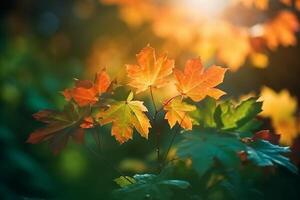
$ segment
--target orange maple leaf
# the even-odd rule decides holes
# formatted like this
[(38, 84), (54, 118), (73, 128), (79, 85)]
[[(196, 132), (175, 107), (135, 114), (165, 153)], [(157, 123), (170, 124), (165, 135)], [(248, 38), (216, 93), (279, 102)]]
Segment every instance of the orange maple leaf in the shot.
[(263, 33), (263, 37), (265, 40), (267, 45), (271, 50), (276, 49), (279, 45), (286, 46), (292, 46), (296, 45), (297, 41), (297, 36), (296, 38), (295, 32), (299, 31), (299, 29), (300, 25), (296, 15), (293, 13), (289, 11), (281, 11), (273, 20), (265, 24)]
[(176, 85), (179, 92), (185, 97), (190, 97), (192, 100), (197, 102), (202, 100), (207, 96), (214, 97), (212, 98), (219, 99), (222, 95), (227, 94), (223, 91), (213, 87), (215, 87), (223, 82), (224, 76), (227, 69), (214, 65), (205, 70), (199, 58), (195, 59), (191, 59), (186, 62), (185, 67), (183, 72), (179, 70), (175, 69), (174, 72), (177, 81)]
[(109, 87), (111, 83), (109, 75), (107, 74), (105, 70), (101, 70), (103, 71), (97, 73), (96, 76), (96, 78), (94, 86), (99, 94), (99, 97), (102, 93), (106, 92)]
[(98, 100), (98, 97), (107, 90), (110, 85), (111, 82), (109, 77), (105, 70), (100, 71), (102, 72), (97, 73), (97, 75), (94, 83), (88, 80), (77, 80), (75, 84), (75, 87), (70, 89), (66, 89), (62, 92), (66, 100), (69, 101), (72, 99), (80, 106), (84, 106), (91, 105), (95, 104)]
[(147, 90), (150, 87), (154, 87), (158, 88), (163, 87), (167, 82), (166, 77), (171, 74), (174, 67), (174, 60), (168, 59), (166, 54), (162, 54), (156, 57), (155, 53), (155, 49), (148, 45), (147, 47), (143, 48), (137, 56), (138, 65), (126, 65), (127, 73), (129, 78), (131, 79), (128, 85), (132, 87), (137, 89), (137, 93)]

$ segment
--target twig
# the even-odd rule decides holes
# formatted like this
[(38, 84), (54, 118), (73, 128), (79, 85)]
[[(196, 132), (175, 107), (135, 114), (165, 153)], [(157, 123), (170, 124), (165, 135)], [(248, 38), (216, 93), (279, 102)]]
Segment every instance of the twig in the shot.
[(153, 91), (152, 90), (152, 86), (149, 86), (149, 89), (152, 102), (154, 107), (155, 113), (153, 118), (155, 119), (158, 112), (154, 99)]
[(160, 134), (157, 128), (156, 124), (156, 120), (158, 112), (155, 102), (153, 93), (152, 88), (153, 87), (149, 86), (149, 89), (152, 102), (155, 112), (153, 118), (153, 126), (156, 126), (154, 127), (153, 127), (156, 132), (156, 146), (157, 160), (158, 166), (158, 170), (159, 172), (161, 167), (160, 164)]
[(171, 141), (168, 147), (163, 160), (163, 163), (167, 162), (166, 161), (171, 148), (174, 142), (176, 137), (178, 134), (180, 130), (180, 127), (183, 121), (186, 116), (186, 113), (181, 120), (178, 127), (174, 133), (172, 137)]
[[(161, 166), (160, 151), (160, 133), (158, 128), (157, 127), (156, 121), (158, 113), (162, 111), (164, 107), (170, 103), (171, 101), (180, 96), (182, 95), (180, 94), (172, 97), (166, 101), (164, 103), (160, 109), (157, 109), (154, 98), (153, 91), (151, 86), (149, 86), (149, 89), (152, 102), (155, 112), (153, 118), (153, 126), (155, 126), (156, 127), (152, 127), (156, 130), (156, 149), (157, 155), (158, 169), (159, 173), (161, 170), (162, 164)], [(175, 136), (173, 136), (172, 141), (167, 152), (166, 157), (168, 154), (170, 149), (175, 138)], [(185, 116), (184, 116), (179, 126), (180, 126)], [(166, 158), (164, 158), (163, 161), (164, 164)]]
[[(84, 145), (88, 150), (89, 151), (99, 160), (103, 160), (115, 170), (120, 176), (124, 178), (132, 184), (135, 183), (133, 182), (129, 179), (116, 167), (107, 159), (104, 156), (104, 155), (99, 154), (94, 150), (88, 146), (86, 145)], [(101, 154), (102, 152), (100, 140), (100, 137), (98, 133), (96, 131), (97, 139), (97, 145), (100, 152)]]

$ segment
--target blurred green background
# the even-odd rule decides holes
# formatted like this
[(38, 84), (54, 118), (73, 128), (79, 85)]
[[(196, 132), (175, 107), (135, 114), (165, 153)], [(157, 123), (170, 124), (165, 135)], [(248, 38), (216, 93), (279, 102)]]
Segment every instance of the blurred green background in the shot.
[[(1, 8), (0, 17), (0, 140), (0, 199), (107, 199), (111, 190), (118, 187), (112, 180), (119, 176), (105, 161), (97, 159), (85, 148), (71, 142), (61, 154), (54, 156), (48, 148), (46, 144), (32, 145), (25, 143), (29, 133), (42, 125), (32, 119), (32, 114), (43, 108), (62, 108), (65, 102), (59, 92), (72, 84), (74, 78), (93, 78), (93, 73), (102, 67), (106, 67), (111, 74), (115, 73), (124, 63), (134, 62), (136, 52), (148, 43), (160, 50), (163, 39), (155, 36), (147, 24), (134, 28), (129, 28), (119, 17), (117, 7), (104, 5), (97, 1), (91, 0), (2, 0), (0, 4)], [(258, 93), (263, 84), (276, 90), (287, 89), (300, 100), (300, 83), (299, 79), (300, 71), (300, 45), (292, 47), (281, 48), (273, 52), (268, 52), (270, 57), (269, 68), (261, 69), (250, 67), (251, 63), (246, 62), (245, 66), (236, 72), (228, 74), (222, 87), (231, 96), (237, 97), (254, 91)], [(143, 139), (131, 141), (121, 146), (116, 143), (109, 133), (109, 129), (101, 129), (104, 133), (102, 138), (104, 151), (111, 162), (118, 166), (123, 159), (144, 159), (146, 155), (151, 154), (153, 147), (152, 137), (149, 144)], [(267, 199), (298, 199), (300, 195), (300, 180), (298, 176), (292, 176), (283, 170), (259, 183)], [(138, 171), (144, 171), (144, 164), (133, 161), (126, 161), (130, 165), (134, 164)], [(183, 58), (195, 56), (181, 48), (180, 52)], [(134, 171), (127, 170), (126, 162), (122, 166), (130, 176)], [(295, 145), (295, 156), (299, 158), (299, 148)], [(183, 60), (178, 60), (178, 64), (182, 64)], [(298, 31), (296, 38), (300, 39)]]

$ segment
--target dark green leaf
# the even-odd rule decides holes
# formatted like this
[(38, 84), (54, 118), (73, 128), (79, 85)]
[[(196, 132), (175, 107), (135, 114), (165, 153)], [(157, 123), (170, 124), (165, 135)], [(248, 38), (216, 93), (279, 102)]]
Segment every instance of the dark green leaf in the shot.
[(237, 200), (244, 199), (242, 200), (262, 199), (262, 195), (254, 186), (253, 180), (249, 179), (250, 178), (241, 177), (241, 175), (239, 172), (231, 170), (226, 173), (226, 176), (224, 180), (222, 180), (221, 185), (223, 187), (229, 192), (229, 194), (233, 199)]
[(184, 135), (185, 139), (179, 143), (177, 153), (180, 158), (191, 158), (193, 167), (198, 173), (201, 176), (210, 168), (213, 166), (215, 159), (216, 159), (228, 167), (234, 167), (239, 163), (239, 159), (236, 153), (245, 149), (245, 145), (241, 142), (233, 135), (220, 133), (215, 130), (196, 130), (191, 133), (187, 133)]
[(113, 196), (115, 199), (134, 200), (148, 199), (159, 200), (166, 200), (171, 199), (172, 195), (172, 192), (171, 187), (179, 188), (181, 189), (185, 189), (191, 185), (186, 181), (180, 180), (165, 180), (162, 175), (146, 174), (138, 174), (133, 176), (133, 178), (130, 177), (130, 180), (134, 180), (133, 183), (128, 184), (119, 189), (118, 189), (113, 192)]
[(202, 127), (209, 128), (217, 127), (216, 126), (216, 124), (214, 120), (214, 115), (216, 107), (216, 100), (215, 100), (212, 98), (208, 97), (204, 99), (204, 100), (197, 104), (197, 109), (190, 114), (192, 118), (196, 121), (196, 123)]
[(283, 155), (282, 154), (291, 152), (289, 147), (284, 147), (277, 145), (275, 145), (265, 140), (258, 140), (250, 144), (247, 148), (247, 151), (248, 159), (255, 163), (256, 165), (261, 166), (272, 166), (275, 164), (281, 165), (281, 166), (285, 167), (294, 173), (297, 173), (297, 167), (293, 164), (290, 162), (289, 158), (288, 158)]

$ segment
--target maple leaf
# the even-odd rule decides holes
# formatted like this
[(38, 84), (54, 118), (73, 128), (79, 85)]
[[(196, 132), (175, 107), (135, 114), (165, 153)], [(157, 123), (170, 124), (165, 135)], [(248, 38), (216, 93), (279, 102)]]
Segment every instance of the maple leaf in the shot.
[(192, 166), (200, 176), (204, 175), (215, 163), (217, 159), (219, 161), (228, 168), (235, 168), (239, 163), (239, 158), (236, 153), (245, 150), (245, 145), (234, 136), (235, 135), (225, 134), (216, 129), (202, 129), (194, 128), (193, 131), (183, 135), (184, 139), (179, 142), (178, 144), (176, 153), (178, 157), (184, 159), (191, 158), (192, 162)]
[(175, 69), (174, 73), (177, 80), (177, 90), (184, 96), (190, 97), (194, 101), (198, 102), (205, 98), (206, 96), (210, 96), (218, 100), (222, 95), (227, 94), (224, 92), (214, 87), (218, 85), (223, 82), (224, 76), (227, 69), (215, 65), (205, 70), (199, 58), (195, 59), (191, 59), (186, 62), (185, 67), (183, 72), (179, 70)]
[(101, 70), (103, 71), (97, 73), (96, 76), (95, 82), (94, 86), (99, 94), (99, 97), (102, 93), (106, 92), (109, 87), (111, 83), (109, 75), (107, 74), (105, 70)]
[(94, 83), (88, 80), (77, 80), (75, 83), (75, 87), (70, 89), (66, 89), (62, 92), (66, 100), (69, 101), (72, 99), (80, 106), (84, 106), (91, 105), (95, 104), (98, 100), (98, 97), (107, 90), (110, 85), (110, 79), (108, 75), (105, 70), (100, 71), (102, 72), (97, 73), (96, 78)]
[(132, 87), (137, 89), (136, 94), (146, 90), (150, 87), (154, 87), (158, 88), (163, 87), (167, 82), (166, 77), (171, 74), (174, 67), (174, 60), (168, 59), (166, 54), (162, 54), (156, 57), (155, 53), (155, 49), (148, 45), (147, 47), (143, 48), (137, 56), (138, 65), (126, 65), (127, 73), (128, 77), (131, 79), (128, 85)]
[(297, 36), (296, 38), (295, 32), (299, 31), (299, 26), (300, 28), (299, 22), (296, 15), (294, 13), (287, 11), (281, 11), (274, 19), (264, 25), (263, 36), (263, 37), (266, 41), (267, 46), (271, 49), (276, 49), (279, 45), (288, 46), (292, 46), (296, 45), (297, 41)]
[(273, 144), (268, 141), (264, 140), (256, 140), (248, 145), (246, 151), (247, 155), (247, 159), (251, 161), (255, 164), (259, 166), (272, 166), (276, 164), (284, 167), (296, 174), (298, 170), (296, 166), (292, 163), (291, 163), (289, 158), (285, 156), (284, 155), (284, 154), (292, 152), (291, 151), (289, 147), (285, 147)]
[(98, 100), (97, 94), (97, 90), (95, 88), (93, 83), (89, 81), (83, 81), (77, 80), (75, 86), (71, 91), (70, 89), (70, 93), (75, 102), (80, 106), (92, 105), (96, 103)]
[[(221, 41), (213, 41), (218, 44), (216, 44), (217, 48), (216, 53), (216, 57), (222, 62), (229, 66), (231, 71), (235, 71), (239, 69), (244, 63), (247, 57), (251, 51), (251, 46), (249, 42), (249, 37), (248, 35), (245, 31), (237, 29), (234, 27), (228, 24), (220, 24), (220, 28), (221, 30), (217, 30), (216, 37), (218, 38), (222, 38)], [(222, 34), (218, 32), (222, 31)]]
[(164, 110), (167, 111), (165, 115), (165, 119), (167, 119), (169, 124), (171, 128), (177, 123), (183, 128), (188, 130), (192, 130), (192, 121), (193, 121), (188, 112), (190, 112), (196, 110), (196, 106), (191, 105), (182, 101), (182, 98), (179, 97), (172, 100), (164, 106)]
[(250, 98), (244, 101), (243, 101), (236, 105), (230, 101), (226, 101), (218, 105), (215, 111), (214, 116), (215, 121), (218, 128), (225, 130), (244, 130), (244, 131), (249, 129), (256, 128), (255, 124), (256, 125), (260, 125), (256, 120), (255, 122), (255, 117), (261, 112), (262, 102), (258, 102), (256, 98)]
[(299, 135), (299, 131), (300, 129), (299, 124), (300, 124), (298, 120), (295, 118), (290, 118), (292, 119), (288, 119), (279, 121), (272, 121), (272, 124), (277, 133), (280, 135), (280, 143), (283, 144), (288, 145), (292, 145), (294, 141)]
[(84, 139), (84, 129), (80, 128), (79, 124), (82, 118), (88, 111), (87, 109), (80, 109), (76, 108), (72, 103), (65, 106), (64, 111), (60, 112), (51, 110), (43, 110), (33, 115), (36, 120), (46, 123), (46, 127), (38, 129), (31, 133), (27, 141), (29, 143), (34, 144), (48, 140), (52, 149), (54, 154), (59, 153), (66, 144), (71, 136), (77, 143), (82, 143)]
[(276, 121), (280, 121), (282, 120), (291, 118), (293, 116), (297, 109), (297, 99), (291, 96), (288, 90), (283, 90), (278, 93), (277, 93), (270, 88), (266, 87), (263, 87), (261, 91), (261, 96), (259, 100), (263, 101), (261, 116), (265, 117), (269, 117), (273, 119), (272, 120)]
[(148, 138), (149, 129), (151, 126), (149, 120), (145, 114), (149, 110), (144, 106), (142, 101), (132, 101), (133, 97), (133, 93), (131, 92), (128, 97), (126, 101), (117, 101), (111, 104), (109, 108), (105, 111), (101, 111), (97, 114), (97, 118), (99, 118), (100, 125), (104, 125), (112, 122), (112, 128), (111, 133), (116, 139), (121, 144), (132, 138), (133, 132), (133, 126), (142, 137)]
[(163, 172), (158, 175), (152, 174), (137, 174), (132, 177), (124, 176), (115, 179), (115, 181), (121, 188), (113, 191), (113, 195), (114, 199), (131, 200), (137, 200), (144, 199), (148, 197), (152, 199), (161, 200), (165, 200), (174, 199), (173, 196), (172, 188), (182, 189), (186, 189), (190, 187), (190, 183), (186, 181), (182, 180), (172, 179), (171, 180), (166, 177), (167, 173)]
[(263, 103), (261, 116), (271, 118), (272, 125), (276, 131), (280, 136), (280, 143), (290, 145), (292, 144), (294, 139), (299, 135), (299, 123), (295, 116), (297, 108), (297, 99), (291, 96), (287, 90), (283, 90), (278, 93), (267, 87), (263, 87), (261, 91), (261, 95), (260, 99)]

